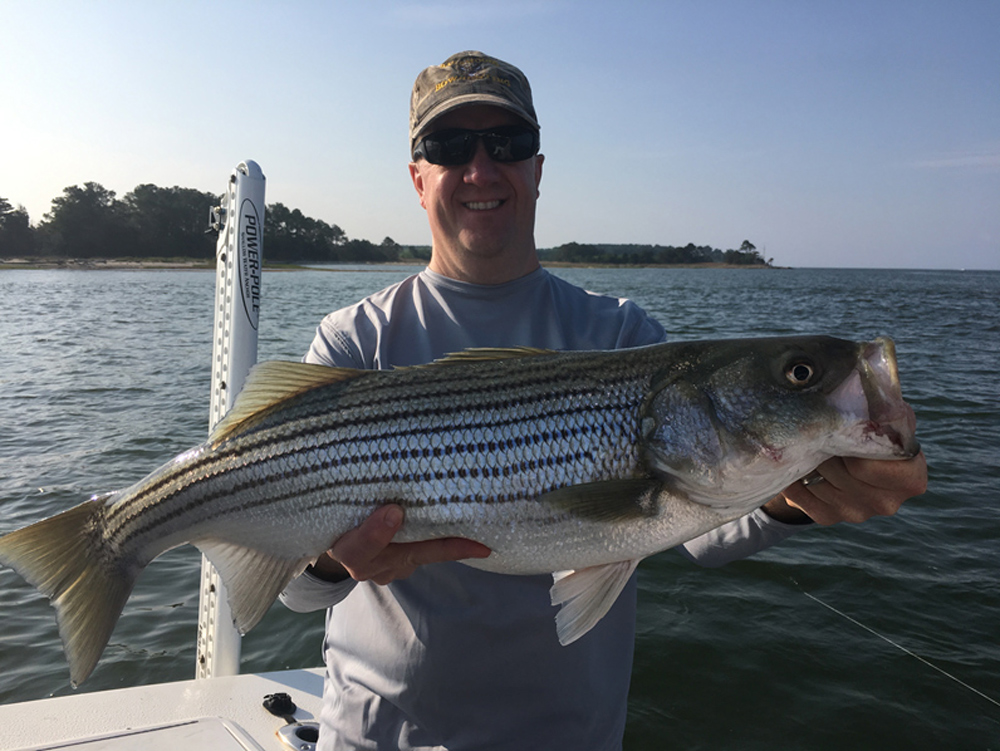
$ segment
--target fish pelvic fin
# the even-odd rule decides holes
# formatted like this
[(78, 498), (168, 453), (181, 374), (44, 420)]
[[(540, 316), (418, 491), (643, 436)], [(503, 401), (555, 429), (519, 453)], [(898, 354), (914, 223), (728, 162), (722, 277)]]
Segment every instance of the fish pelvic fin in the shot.
[(106, 496), (99, 496), (60, 514), (16, 531), (0, 538), (0, 563), (13, 569), (48, 598), (55, 609), (60, 634), (70, 669), (71, 682), (75, 688), (88, 677), (96, 665), (108, 642), (142, 567), (124, 565), (99, 544), (99, 538), (94, 532), (100, 528)]
[(244, 635), (261, 620), (282, 590), (314, 560), (315, 555), (292, 560), (278, 557), (233, 543), (215, 539), (194, 541), (195, 546), (203, 552), (217, 569), (225, 587), (234, 623), (240, 634)]
[(211, 444), (218, 444), (240, 429), (244, 423), (262, 411), (312, 389), (352, 380), (371, 372), (362, 370), (288, 361), (266, 361), (253, 366), (233, 406), (215, 427), (209, 439)]
[(550, 594), (552, 605), (561, 606), (556, 616), (557, 635), (561, 645), (565, 646), (579, 639), (594, 627), (608, 612), (627, 584), (639, 561), (635, 559), (594, 566), (570, 572), (559, 572), (552, 575), (554, 581)]

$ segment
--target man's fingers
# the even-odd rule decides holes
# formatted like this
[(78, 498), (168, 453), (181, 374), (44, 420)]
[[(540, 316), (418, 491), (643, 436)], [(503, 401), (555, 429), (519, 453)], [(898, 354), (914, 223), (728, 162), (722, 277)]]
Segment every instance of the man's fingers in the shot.
[(394, 536), (402, 524), (404, 516), (402, 508), (396, 505), (388, 505), (377, 509), (363, 522), (356, 528), (346, 533), (336, 540), (329, 554), (348, 570), (361, 569), (374, 560), (390, 545)]
[(921, 452), (917, 456), (907, 460), (886, 462), (852, 457), (843, 459), (846, 470), (854, 477), (874, 487), (894, 490), (911, 497), (924, 494), (927, 489), (927, 471), (925, 455)]
[(925, 492), (927, 479), (925, 457), (921, 454), (912, 459), (904, 461), (881, 461), (853, 458), (833, 458), (820, 465), (816, 470), (825, 478), (825, 482), (813, 482), (807, 486), (797, 482), (781, 493), (789, 505), (802, 511), (819, 524), (826, 525), (842, 522), (861, 522), (878, 515), (885, 516), (895, 514), (906, 500)]
[(409, 543), (392, 543), (393, 538), (403, 523), (404, 515), (403, 509), (397, 505), (387, 505), (376, 510), (357, 528), (346, 533), (336, 541), (330, 551), (330, 556), (335, 560), (357, 581), (369, 580), (382, 584), (408, 577), (419, 566), (438, 562), (487, 557), (491, 552), (489, 548), (477, 542), (461, 538), (447, 538)]
[(444, 538), (410, 543), (393, 543), (387, 547), (376, 562), (381, 569), (367, 577), (379, 584), (385, 584), (398, 579), (407, 578), (420, 566), (437, 563), (473, 558), (484, 558), (490, 555), (490, 549), (480, 543), (462, 538)]
[(469, 539), (453, 537), (410, 543), (395, 543), (392, 548), (400, 550), (401, 560), (415, 567), (422, 565), (473, 558), (484, 558), (489, 556), (491, 552), (488, 547), (480, 543)]

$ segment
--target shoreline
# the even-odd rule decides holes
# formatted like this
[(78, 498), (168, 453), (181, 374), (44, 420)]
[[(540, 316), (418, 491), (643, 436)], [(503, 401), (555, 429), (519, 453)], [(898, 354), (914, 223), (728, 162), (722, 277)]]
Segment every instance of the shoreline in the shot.
[(20, 258), (0, 259), (0, 270), (154, 270), (215, 270), (215, 260), (183, 259), (105, 259), (49, 258), (42, 258)]
[[(197, 271), (216, 270), (215, 259), (185, 259), (181, 258), (165, 259), (156, 258), (144, 259), (90, 259), (68, 258), (11, 258), (0, 260), (0, 270), (70, 270), (93, 271), (146, 270), (193, 270)], [(613, 264), (542, 261), (541, 266), (553, 268), (587, 268), (620, 269), (655, 268), (678, 269), (718, 269), (773, 270), (787, 267), (716, 263), (688, 264)], [(360, 269), (341, 269), (336, 263), (320, 268), (298, 264), (269, 264), (265, 261), (263, 270), (276, 271), (295, 271), (299, 270), (324, 271), (356, 271)], [(424, 265), (419, 261), (396, 261), (392, 262), (354, 262), (343, 265), (358, 266), (407, 266)]]

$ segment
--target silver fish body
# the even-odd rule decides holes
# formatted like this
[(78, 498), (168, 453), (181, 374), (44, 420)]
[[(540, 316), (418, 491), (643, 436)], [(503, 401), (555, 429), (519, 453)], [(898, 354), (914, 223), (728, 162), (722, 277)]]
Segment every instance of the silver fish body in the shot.
[(0, 558), (53, 600), (75, 684), (94, 668), (140, 571), (162, 552), (189, 541), (205, 552), (225, 580), (237, 626), (245, 632), (257, 622), (289, 580), (381, 504), (398, 503), (406, 510), (399, 541), (458, 536), (479, 540), (494, 552), (468, 565), (509, 574), (559, 573), (552, 590), (562, 642), (577, 639), (602, 617), (641, 558), (679, 544), (756, 508), (831, 455), (907, 458), (918, 452), (911, 412), (901, 399), (892, 342), (854, 343), (823, 336), (667, 344), (612, 352), (547, 352), (535, 350), (473, 350), (431, 365), (388, 371), (357, 371), (291, 363), (264, 363), (255, 369), (234, 408), (205, 444), (183, 453), (128, 489), (92, 499), (78, 507), (0, 538)]

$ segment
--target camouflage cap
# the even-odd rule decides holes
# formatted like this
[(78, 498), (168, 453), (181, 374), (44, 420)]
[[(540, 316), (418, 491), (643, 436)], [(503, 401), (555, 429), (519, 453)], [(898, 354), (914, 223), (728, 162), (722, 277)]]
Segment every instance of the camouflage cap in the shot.
[(410, 144), (411, 154), (419, 137), (423, 135), (434, 120), (446, 113), (462, 106), (477, 104), (493, 105), (509, 110), (523, 119), (537, 130), (539, 129), (532, 101), (530, 86), (527, 79), (519, 69), (510, 64), (476, 51), (465, 51), (451, 56), (443, 64), (428, 67), (418, 75), (412, 90), (410, 112)]

